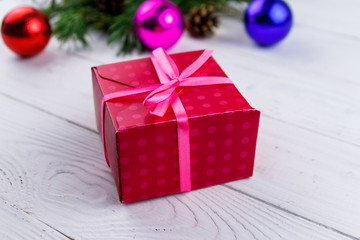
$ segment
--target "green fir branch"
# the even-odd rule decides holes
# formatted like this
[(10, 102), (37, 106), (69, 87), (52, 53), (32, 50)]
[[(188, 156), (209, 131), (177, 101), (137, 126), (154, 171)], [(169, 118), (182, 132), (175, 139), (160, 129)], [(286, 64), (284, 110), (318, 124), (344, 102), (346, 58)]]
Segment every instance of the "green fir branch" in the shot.
[(109, 35), (108, 44), (120, 43), (120, 48), (118, 54), (124, 53), (125, 54), (129, 53), (136, 49), (141, 53), (144, 49), (144, 48), (139, 40), (137, 39), (133, 30), (133, 20), (135, 12), (143, 1), (141, 0), (127, 0), (124, 5), (124, 9), (122, 13), (115, 17), (114, 16), (113, 22), (109, 28)]
[[(52, 0), (49, 7), (42, 10), (51, 21), (53, 28), (53, 34), (62, 42), (75, 41), (79, 41), (84, 47), (88, 45), (86, 37), (90, 29), (96, 29), (109, 35), (107, 44), (119, 44), (119, 54), (123, 53), (125, 54), (129, 53), (136, 49), (140, 52), (145, 49), (135, 35), (133, 28), (133, 18), (136, 11), (140, 5), (145, 0), (125, 0), (123, 12), (116, 16), (100, 11), (97, 7), (96, 0), (64, 0), (60, 1)], [(238, 10), (232, 7), (231, 2), (248, 2), (251, 0), (172, 0), (180, 9), (184, 15), (188, 13), (191, 8), (202, 4), (213, 5), (217, 11), (227, 13), (234, 16), (242, 14)]]

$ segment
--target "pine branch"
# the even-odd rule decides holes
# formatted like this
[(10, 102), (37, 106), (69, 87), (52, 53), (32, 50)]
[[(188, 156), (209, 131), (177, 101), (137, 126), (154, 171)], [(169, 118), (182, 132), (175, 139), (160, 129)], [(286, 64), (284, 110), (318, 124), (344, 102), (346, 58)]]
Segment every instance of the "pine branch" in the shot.
[(106, 31), (109, 27), (112, 19), (108, 16), (99, 12), (95, 9), (87, 6), (82, 6), (75, 9), (71, 9), (63, 11), (58, 14), (58, 20), (54, 24), (54, 28), (53, 30), (59, 40), (65, 42), (71, 40), (79, 40), (85, 47), (88, 44), (85, 38), (89, 28), (92, 27), (101, 30)]
[(118, 55), (122, 53), (126, 54), (132, 52), (133, 49), (137, 49), (141, 53), (144, 49), (144, 48), (139, 40), (137, 39), (133, 30), (133, 20), (135, 12), (143, 1), (141, 0), (129, 0), (125, 2), (124, 7), (124, 11), (113, 19), (113, 22), (109, 28), (110, 35), (108, 40), (108, 44), (113, 44), (117, 42), (121, 45), (118, 54)]
[[(89, 29), (96, 29), (109, 35), (108, 44), (119, 44), (119, 50), (118, 54), (125, 53), (129, 53), (136, 49), (141, 52), (145, 49), (135, 35), (133, 28), (133, 18), (136, 11), (140, 5), (144, 0), (125, 0), (123, 12), (116, 16), (102, 12), (97, 7), (96, 0), (64, 0), (60, 1), (52, 0), (49, 7), (42, 10), (52, 22), (53, 28), (53, 33), (60, 41), (65, 42), (72, 40), (81, 42), (84, 47), (88, 45), (86, 38)], [(229, 13), (234, 16), (242, 14), (239, 11), (231, 6), (231, 2), (248, 2), (251, 0), (172, 0), (181, 10), (184, 15), (188, 13), (191, 8), (195, 6), (199, 6), (204, 3), (208, 5), (213, 5), (217, 11)]]

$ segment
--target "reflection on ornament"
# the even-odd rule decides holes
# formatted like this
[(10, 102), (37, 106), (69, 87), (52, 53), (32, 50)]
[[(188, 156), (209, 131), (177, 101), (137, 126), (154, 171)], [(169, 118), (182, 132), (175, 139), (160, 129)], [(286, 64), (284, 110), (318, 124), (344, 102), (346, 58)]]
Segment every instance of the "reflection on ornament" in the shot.
[(51, 34), (51, 28), (47, 19), (45, 15), (41, 12), (33, 8), (26, 6), (21, 6), (23, 7), (18, 7), (10, 11), (4, 18), (2, 23), (1, 30), (2, 37), (6, 45), (13, 51), (21, 56), (26, 57), (32, 56), (37, 54), (43, 50), (46, 46), (50, 38)]
[(175, 44), (179, 39), (183, 33), (184, 25), (183, 18), (180, 9), (176, 5), (171, 2), (164, 0), (149, 0), (141, 4), (134, 16), (134, 30), (138, 38), (146, 47), (150, 49), (154, 49), (159, 47), (163, 47), (165, 49), (169, 48)]
[(285, 38), (291, 29), (293, 20), (291, 11), (288, 5), (284, 1), (280, 0), (253, 0), (249, 5), (245, 13), (245, 17), (244, 21), (246, 29), (251, 38), (260, 45), (267, 46), (275, 44)]

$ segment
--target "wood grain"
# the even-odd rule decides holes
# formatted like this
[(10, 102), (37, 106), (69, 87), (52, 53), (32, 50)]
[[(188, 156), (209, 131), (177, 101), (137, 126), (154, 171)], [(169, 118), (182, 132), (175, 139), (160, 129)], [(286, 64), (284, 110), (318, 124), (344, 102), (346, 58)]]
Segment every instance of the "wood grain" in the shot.
[[(248, 180), (238, 181), (185, 194), (171, 196), (128, 205), (119, 205), (111, 174), (104, 161), (99, 136), (95, 133), (90, 66), (146, 56), (150, 53), (116, 57), (116, 48), (106, 48), (105, 37), (95, 34), (90, 35), (91, 49), (69, 52), (59, 49), (59, 44), (54, 38), (44, 53), (29, 59), (16, 58), (4, 45), (0, 43), (0, 112), (0, 200), (0, 215), (12, 220), (0, 222), (0, 237), (23, 238), (27, 233), (35, 239), (70, 237), (76, 239), (313, 239), (360, 239), (360, 180), (358, 160), (360, 156), (360, 70), (358, 66), (360, 45), (359, 14), (360, 2), (353, 0), (339, 2), (334, 0), (304, 1), (289, 0), (295, 16), (295, 25), (289, 37), (281, 44), (273, 48), (262, 49), (255, 46), (246, 35), (240, 21), (224, 18), (216, 36), (205, 41), (191, 39), (186, 34), (169, 52), (176, 52), (206, 48), (215, 49), (215, 57), (249, 102), (262, 111), (262, 115), (254, 177)], [(5, 0), (0, 3), (0, 16), (17, 5), (43, 3), (47, 1), (15, 1)], [(8, 228), (16, 223), (18, 227)], [(47, 231), (40, 236), (43, 228)]]
[[(315, 223), (309, 221), (223, 186), (212, 187), (188, 193), (125, 205), (119, 204), (111, 174), (102, 158), (102, 153), (98, 135), (92, 132), (7, 98), (0, 95), (1, 111), (8, 114), (0, 116), (1, 145), (3, 147), (1, 171), (6, 178), (1, 178), (2, 197), (37, 219), (48, 224), (53, 228), (74, 239), (117, 239), (121, 236), (125, 239), (276, 239), (283, 238), (288, 239), (294, 236), (319, 239), (349, 239), (349, 237)], [(243, 185), (253, 180), (244, 180), (237, 183)], [(20, 111), (25, 118), (18, 118)]]
[[(316, 221), (321, 221), (324, 216), (331, 217), (334, 211), (328, 211), (329, 207), (335, 205), (343, 217), (327, 221), (335, 228), (340, 227), (354, 234), (358, 234), (358, 230), (351, 225), (343, 225), (344, 217), (349, 212), (348, 205), (342, 205), (343, 197), (349, 196), (347, 192), (342, 191), (338, 194), (334, 189), (322, 185), (321, 189), (328, 198), (323, 208), (311, 207), (318, 202), (311, 197), (316, 193), (316, 184), (310, 184), (317, 171), (322, 171), (320, 167), (310, 168), (302, 162), (303, 154), (308, 154), (305, 158), (310, 159), (321, 158), (324, 162), (321, 168), (326, 168), (328, 164), (333, 164), (337, 170), (346, 169), (339, 174), (330, 170), (328, 175), (335, 174), (330, 181), (343, 190), (347, 189), (342, 187), (344, 175), (350, 190), (358, 185), (359, 181), (356, 174), (346, 176), (346, 171), (350, 172), (354, 166), (354, 159), (359, 158), (359, 151), (357, 147), (359, 143), (360, 129), (357, 123), (359, 119), (359, 85), (355, 83), (357, 74), (349, 76), (350, 80), (346, 81), (330, 74), (322, 76), (317, 73), (321, 68), (302, 73), (298, 66), (311, 67), (300, 63), (299, 55), (291, 57), (294, 63), (285, 58), (280, 58), (277, 52), (258, 50), (251, 54), (248, 46), (241, 49), (245, 56), (234, 63), (223, 62), (222, 66), (232, 75), (232, 79), (236, 80), (236, 73), (241, 69), (240, 79), (236, 83), (245, 96), (250, 96), (250, 102), (255, 102), (255, 106), (259, 106), (263, 113), (263, 118), (261, 126), (256, 170), (258, 174), (253, 182), (259, 179), (259, 184), (254, 184), (249, 188), (256, 197), (263, 198), (274, 204), (284, 206), (289, 210), (287, 202), (292, 202), (291, 210), (300, 213), (306, 213), (309, 218), (316, 217)], [(21, 67), (22, 71), (9, 71), (11, 81), (6, 78), (2, 79), (6, 88), (6, 94), (28, 104), (34, 105), (45, 111), (91, 129), (95, 127), (94, 122), (90, 81), (85, 77), (90, 66), (89, 60), (65, 55), (59, 51), (60, 59), (50, 64), (52, 70), (30, 74), (39, 66), (28, 66), (28, 62), (13, 61), (8, 68), (16, 66)], [(288, 176), (289, 168), (293, 168), (292, 163), (286, 166), (287, 161), (281, 161), (276, 169), (266, 161), (261, 160), (263, 155), (272, 156), (271, 161), (278, 161), (278, 156), (284, 159), (297, 159), (299, 171), (295, 173), (298, 189), (306, 189), (309, 206), (304, 209), (300, 201), (293, 201), (304, 194), (295, 193), (292, 185), (282, 184)], [(220, 59), (231, 59), (230, 51), (222, 47), (216, 53)], [(280, 151), (270, 144), (274, 149), (260, 144), (266, 139), (265, 143), (277, 142), (279, 138), (285, 140), (278, 145), (284, 151)], [(276, 186), (277, 191), (269, 191), (264, 195), (263, 190), (267, 183)], [(322, 49), (321, 44), (329, 36), (324, 36), (319, 42), (311, 41), (312, 45), (317, 44), (315, 49)], [(350, 200), (356, 203), (359, 199), (357, 191), (351, 195)], [(296, 143), (292, 136), (306, 137), (303, 142)], [(268, 182), (269, 178), (267, 174), (279, 176), (277, 180)], [(296, 49), (292, 49), (284, 43), (278, 49), (286, 48), (295, 53)], [(289, 153), (292, 141), (299, 147)], [(309, 147), (305, 147), (305, 143), (320, 148), (308, 151)], [(258, 71), (256, 67), (259, 58), (264, 63)], [(21, 74), (34, 76), (30, 79), (21, 79)], [(287, 66), (274, 75), (272, 69), (278, 69), (283, 66)], [(269, 134), (274, 129), (278, 129), (279, 135)], [(278, 196), (280, 189), (288, 197), (284, 199), (282, 195)], [(324, 57), (330, 61), (341, 61), (336, 59), (330, 60), (330, 54)], [(23, 93), (20, 98), (16, 93), (19, 89)], [(356, 146), (348, 148), (344, 142)], [(324, 64), (324, 59), (313, 61)], [(339, 166), (338, 159), (345, 159)], [(308, 135), (307, 131), (318, 134)], [(351, 218), (344, 222), (354, 222)], [(314, 32), (319, 38), (323, 35)], [(354, 65), (354, 71), (360, 71)], [(304, 186), (303, 181), (307, 182), (308, 186)], [(349, 156), (352, 163), (347, 162)], [(260, 169), (268, 169), (263, 173)], [(303, 35), (299, 33), (298, 40)], [(288, 128), (290, 124), (295, 128)], [(327, 45), (325, 49), (331, 49)], [(333, 67), (331, 71), (338, 69)]]
[(8, 240), (31, 239), (50, 239), (69, 240), (69, 238), (46, 224), (32, 217), (26, 212), (20, 209), (15, 205), (0, 198), (0, 238)]
[[(233, 20), (226, 20), (217, 38), (202, 42), (184, 38), (174, 48), (171, 52), (203, 48), (216, 48), (215, 56), (240, 90), (254, 106), (270, 117), (288, 122), (301, 127), (360, 146), (360, 128), (357, 123), (360, 118), (359, 94), (360, 86), (358, 78), (360, 70), (357, 66), (357, 61), (346, 61), (350, 59), (358, 59), (358, 53), (353, 49), (360, 49), (360, 42), (352, 39), (343, 39), (335, 35), (330, 36), (321, 31), (296, 26), (287, 40), (275, 48), (269, 49), (257, 49), (244, 34), (242, 27), (239, 23)], [(92, 105), (92, 93), (89, 68), (102, 63), (125, 60), (136, 56), (128, 56), (124, 58), (115, 58), (114, 49), (107, 49), (94, 35), (93, 45), (97, 47), (88, 52), (78, 52), (68, 56), (65, 51), (59, 51), (57, 42), (53, 42), (44, 54), (34, 58), (23, 61), (13, 57), (10, 53), (2, 55), (4, 69), (8, 69), (1, 81), (2, 87), (0, 91), (25, 102), (30, 103), (44, 110), (62, 117), (91, 129), (95, 129)], [(239, 58), (232, 60), (234, 51), (238, 52)], [(23, 92), (21, 98), (17, 95), (19, 91)], [(44, 71), (37, 70), (44, 67)]]
[(297, 128), (290, 124), (263, 117), (258, 144), (257, 158), (254, 176), (250, 181), (243, 183), (237, 182), (226, 184), (250, 195), (272, 203), (279, 207), (312, 220), (356, 237), (360, 236), (360, 231), (358, 223), (360, 219), (360, 192), (358, 187), (360, 183), (360, 177), (358, 169), (360, 169), (359, 156), (359, 147), (335, 140), (304, 129)]

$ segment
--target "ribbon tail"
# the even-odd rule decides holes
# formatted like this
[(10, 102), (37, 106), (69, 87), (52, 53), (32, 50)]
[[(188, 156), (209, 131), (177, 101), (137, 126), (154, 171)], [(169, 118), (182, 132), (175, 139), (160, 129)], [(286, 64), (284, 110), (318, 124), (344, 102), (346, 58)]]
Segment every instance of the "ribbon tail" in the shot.
[(174, 98), (174, 92), (171, 96), (165, 100), (157, 104), (154, 110), (150, 112), (152, 113), (151, 114), (155, 115), (159, 117), (163, 117), (167, 111), (171, 103), (173, 98)]
[(209, 50), (207, 49), (203, 51), (203, 52), (194, 62), (181, 72), (180, 77), (180, 79), (186, 78), (193, 74), (196, 71), (210, 58), (213, 52), (213, 50)]
[(194, 86), (204, 86), (208, 85), (227, 84), (233, 84), (233, 83), (229, 78), (225, 77), (207, 76), (203, 76), (205, 77), (191, 77), (187, 78), (180, 82), (179, 86), (185, 87)]
[(179, 165), (180, 187), (180, 191), (182, 192), (191, 191), (191, 170), (190, 147), (190, 143), (189, 124), (188, 117), (186, 113), (185, 109), (181, 101), (177, 95), (175, 95), (173, 100), (171, 104), (175, 114), (177, 122), (178, 141)]

